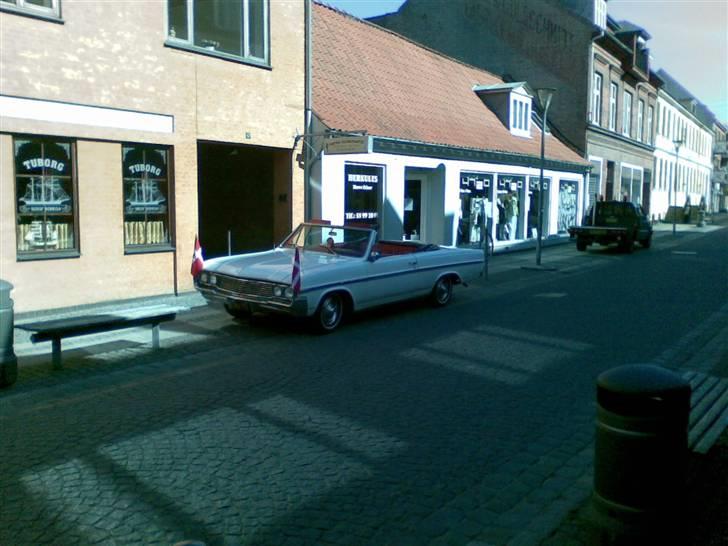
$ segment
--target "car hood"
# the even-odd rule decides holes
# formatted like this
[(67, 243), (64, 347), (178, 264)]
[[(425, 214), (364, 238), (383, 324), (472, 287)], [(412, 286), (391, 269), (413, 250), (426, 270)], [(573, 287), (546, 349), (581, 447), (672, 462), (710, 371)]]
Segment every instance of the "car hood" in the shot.
[[(294, 250), (289, 248), (276, 248), (269, 251), (218, 258), (205, 261), (203, 270), (238, 277), (287, 284), (291, 282), (293, 264)], [(309, 278), (314, 274), (330, 267), (334, 264), (348, 263), (362, 259), (327, 254), (322, 252), (299, 250), (301, 273)]]

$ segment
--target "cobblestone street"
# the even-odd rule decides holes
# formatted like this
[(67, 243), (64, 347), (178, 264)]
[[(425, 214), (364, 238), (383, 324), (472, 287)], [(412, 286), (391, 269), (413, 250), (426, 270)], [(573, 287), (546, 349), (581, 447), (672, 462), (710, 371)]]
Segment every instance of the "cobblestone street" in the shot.
[[(696, 307), (692, 320), (619, 345), (584, 335), (596, 319), (576, 314), (591, 289), (589, 277), (620, 267), (629, 275), (668, 255), (673, 243), (663, 235), (652, 250), (628, 256), (610, 254), (576, 255), (571, 245), (548, 250), (544, 257), (560, 266), (559, 273), (537, 277), (519, 267), (533, 256), (517, 254), (494, 257), (489, 280), (458, 291), (451, 307), (436, 311), (423, 304), (397, 306), (363, 314), (333, 336), (312, 336), (296, 321), (255, 316), (252, 324), (237, 322), (214, 308), (195, 307), (163, 330), (162, 349), (150, 351), (147, 330), (138, 336), (110, 336), (97, 343), (69, 346), (62, 371), (53, 371), (45, 354), (19, 344), (20, 372), (17, 385), (0, 393), (0, 498), (0, 545), (166, 544), (195, 539), (209, 544), (394, 544), (515, 545), (538, 544), (557, 529), (565, 516), (589, 497), (592, 477), (595, 376), (612, 365), (644, 358), (678, 359), (689, 339), (715, 337), (723, 326), (714, 316), (725, 308)], [(611, 298), (623, 298), (616, 288)]]

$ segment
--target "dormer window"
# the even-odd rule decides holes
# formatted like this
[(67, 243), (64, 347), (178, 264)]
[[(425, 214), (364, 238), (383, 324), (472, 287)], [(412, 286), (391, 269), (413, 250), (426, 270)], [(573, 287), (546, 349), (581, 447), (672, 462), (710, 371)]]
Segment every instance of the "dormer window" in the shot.
[(607, 4), (606, 0), (594, 0), (594, 23), (602, 29), (606, 31), (607, 23)]
[(526, 90), (526, 82), (512, 82), (485, 86), (475, 86), (474, 90), (485, 104), (495, 113), (503, 124), (513, 135), (530, 138), (530, 131), (532, 108), (532, 97)]
[(510, 129), (513, 134), (526, 137), (530, 136), (531, 101), (530, 97), (512, 93), (510, 100)]

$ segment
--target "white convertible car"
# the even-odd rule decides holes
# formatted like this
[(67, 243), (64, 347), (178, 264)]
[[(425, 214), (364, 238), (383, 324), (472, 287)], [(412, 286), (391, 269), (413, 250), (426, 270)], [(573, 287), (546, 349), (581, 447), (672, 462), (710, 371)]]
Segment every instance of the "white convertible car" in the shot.
[[(484, 274), (484, 254), (482, 250), (453, 248), (410, 241), (394, 241), (378, 240), (375, 229), (305, 223), (294, 230), (281, 245), (269, 251), (217, 258), (205, 261), (203, 270), (195, 279), (195, 286), (208, 301), (222, 303), (232, 316), (240, 319), (254, 311), (280, 312), (312, 318), (317, 329), (328, 333), (339, 326), (345, 314), (375, 306), (412, 298), (429, 296), (436, 307), (448, 304), (452, 296), (453, 284), (463, 284)], [(296, 290), (292, 282), (293, 263), (296, 249), (300, 252), (300, 290)]]

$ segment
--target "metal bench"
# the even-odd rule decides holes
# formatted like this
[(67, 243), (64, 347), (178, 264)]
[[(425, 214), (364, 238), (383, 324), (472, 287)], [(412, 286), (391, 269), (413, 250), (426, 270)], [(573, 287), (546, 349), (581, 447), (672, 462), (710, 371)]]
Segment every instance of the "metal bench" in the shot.
[(63, 338), (74, 337), (122, 329), (151, 325), (152, 329), (152, 348), (159, 348), (159, 327), (160, 323), (174, 320), (180, 308), (162, 306), (154, 308), (143, 308), (132, 310), (104, 313), (20, 324), (15, 324), (16, 328), (33, 332), (30, 338), (33, 343), (52, 341), (52, 363), (54, 368), (58, 369), (62, 368), (61, 357), (61, 342)]

